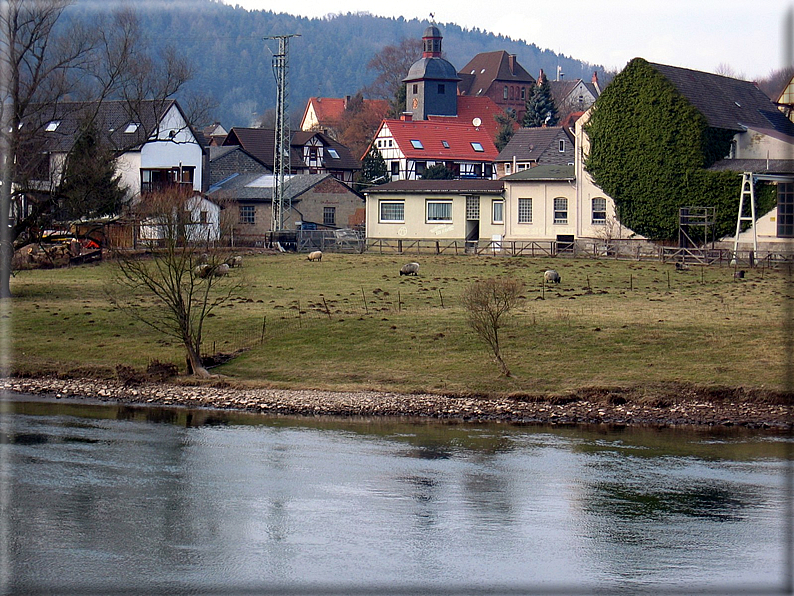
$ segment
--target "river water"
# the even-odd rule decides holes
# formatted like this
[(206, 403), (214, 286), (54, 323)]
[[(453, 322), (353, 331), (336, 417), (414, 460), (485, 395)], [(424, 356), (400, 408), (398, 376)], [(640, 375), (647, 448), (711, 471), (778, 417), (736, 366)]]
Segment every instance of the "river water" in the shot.
[(784, 435), (731, 431), (714, 432), (659, 429), (446, 424), (375, 419), (341, 420), (258, 416), (205, 410), (169, 409), (35, 401), (6, 401), (2, 424), (2, 594), (154, 594), (536, 594), (779, 593), (790, 589), (791, 549), (791, 438)]

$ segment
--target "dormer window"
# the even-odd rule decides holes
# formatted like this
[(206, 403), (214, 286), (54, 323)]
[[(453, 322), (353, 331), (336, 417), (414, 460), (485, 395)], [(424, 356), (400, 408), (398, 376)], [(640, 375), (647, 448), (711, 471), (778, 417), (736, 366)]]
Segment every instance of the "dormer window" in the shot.
[(334, 159), (339, 159), (339, 155), (337, 151), (335, 149), (331, 148), (326, 148), (326, 152)]
[(127, 126), (124, 131), (124, 133), (129, 134), (135, 133), (138, 129), (139, 128), (139, 124), (134, 122), (130, 122)]
[(450, 147), (450, 146), (448, 142), (449, 141), (443, 140), (441, 141), (444, 148), (449, 149)]
[(414, 149), (416, 149), (423, 150), (424, 148), (422, 142), (419, 140), (414, 139), (410, 141)]
[(484, 152), (484, 149), (481, 143), (477, 142), (471, 142), (472, 149), (476, 152)]
[(45, 130), (48, 132), (52, 132), (56, 131), (59, 126), (61, 122), (62, 121), (56, 120), (54, 120), (49, 122), (46, 126)]

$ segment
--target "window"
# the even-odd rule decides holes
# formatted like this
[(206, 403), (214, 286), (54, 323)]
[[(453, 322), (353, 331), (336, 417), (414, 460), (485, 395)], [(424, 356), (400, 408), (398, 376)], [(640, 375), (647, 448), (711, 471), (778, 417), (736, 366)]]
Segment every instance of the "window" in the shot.
[(439, 83), (438, 86), (438, 94), (441, 95), (445, 94), (445, 84), (441, 83)]
[(508, 99), (508, 86), (504, 86), (503, 91), (503, 99), (506, 100)]
[(606, 199), (602, 197), (592, 198), (592, 224), (597, 225), (603, 225), (606, 221)]
[(255, 224), (255, 206), (251, 205), (240, 205), (239, 210), (239, 224)]
[(523, 87), (521, 89), (521, 98), (523, 101), (526, 97), (526, 89), (527, 88)]
[(127, 126), (124, 131), (124, 133), (130, 134), (134, 133), (138, 130), (139, 124), (134, 122), (130, 122)]
[(563, 139), (559, 140), (559, 152), (565, 152), (565, 140), (561, 140)]
[(398, 161), (392, 161), (391, 164), (391, 175), (394, 176), (399, 176), (400, 170), (400, 162)]
[(48, 132), (52, 132), (56, 131), (61, 122), (62, 121), (56, 120), (52, 121), (50, 121), (47, 125), (45, 129)]
[(567, 198), (554, 198), (554, 217), (553, 224), (568, 224), (568, 212), (567, 210), (568, 202)]
[(482, 178), (482, 170), (483, 172), (482, 164), (475, 164), (473, 170), (474, 176), (478, 178)]
[(208, 218), (208, 212), (205, 210), (201, 210), (203, 211), (200, 211), (199, 223), (205, 225), (209, 223)]
[(379, 202), (379, 221), (382, 223), (404, 223), (404, 201), (388, 201), (384, 200)]
[(492, 222), (495, 224), (500, 224), (504, 223), (504, 219), (503, 215), (504, 209), (504, 200), (492, 200)]
[(532, 223), (532, 198), (519, 198), (518, 203), (518, 223)]
[(334, 159), (339, 159), (339, 155), (335, 148), (326, 148), (326, 150), (330, 156)]
[(488, 179), (492, 178), (493, 176), (493, 164), (489, 163), (488, 163), (484, 165), (484, 177)]
[(450, 146), (447, 140), (442, 140), (442, 144), (444, 148), (449, 149), (450, 147)]
[(428, 200), (426, 203), (427, 219), (427, 223), (452, 223), (452, 201), (448, 201)]
[(424, 149), (423, 145), (421, 141), (416, 139), (414, 139), (410, 141), (414, 149), (422, 150)]
[(426, 162), (424, 161), (418, 161), (416, 162), (415, 163), (415, 173), (417, 177), (421, 176), (424, 174), (426, 167)]
[(777, 225), (777, 236), (783, 238), (790, 238), (794, 237), (794, 183), (778, 183), (778, 202)]
[(472, 149), (476, 152), (484, 152), (484, 149), (481, 143), (477, 142), (471, 142)]
[(335, 217), (336, 207), (323, 207), (323, 224), (329, 226), (334, 226), (336, 223)]
[(466, 217), (467, 221), (479, 221), (480, 217), (480, 196), (466, 196)]
[(418, 93), (418, 84), (413, 84), (412, 88), (412, 92), (414, 95)]

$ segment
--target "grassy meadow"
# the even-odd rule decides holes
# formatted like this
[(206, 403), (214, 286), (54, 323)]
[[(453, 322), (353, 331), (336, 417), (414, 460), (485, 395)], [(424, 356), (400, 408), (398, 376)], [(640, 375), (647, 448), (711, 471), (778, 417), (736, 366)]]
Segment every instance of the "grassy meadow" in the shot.
[[(309, 262), (303, 254), (245, 255), (243, 268), (232, 272), (244, 278), (244, 289), (207, 320), (204, 354), (238, 352), (237, 356), (212, 370), (235, 382), (276, 387), (386, 390), (403, 392), (518, 393), (559, 392), (594, 386), (636, 385), (677, 382), (714, 386), (740, 386), (778, 390), (786, 388), (786, 335), (793, 295), (785, 269), (752, 269), (742, 281), (734, 279), (732, 267), (709, 267), (678, 271), (669, 263), (512, 257), (357, 255), (326, 254), (321, 262)], [(185, 366), (181, 346), (112, 308), (104, 291), (115, 265), (106, 263), (58, 270), (19, 271), (12, 280), (10, 364), (16, 374), (48, 372), (113, 376), (117, 364), (143, 369), (154, 360)], [(465, 287), (478, 279), (506, 276), (525, 282), (524, 299), (503, 332), (503, 355), (514, 376), (501, 378), (486, 348), (468, 327), (460, 298)], [(422, 263), (419, 277), (398, 276), (399, 267), (412, 259)], [(543, 273), (549, 267), (561, 272), (561, 284), (543, 287)]]

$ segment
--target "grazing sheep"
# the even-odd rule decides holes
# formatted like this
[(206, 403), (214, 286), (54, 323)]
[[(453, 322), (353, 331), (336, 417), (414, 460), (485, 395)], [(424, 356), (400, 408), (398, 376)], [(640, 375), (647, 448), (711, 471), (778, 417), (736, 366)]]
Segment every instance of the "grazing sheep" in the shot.
[(242, 256), (231, 256), (226, 259), (225, 263), (231, 268), (242, 267)]
[(219, 277), (228, 275), (230, 268), (228, 264), (224, 263), (219, 265), (214, 269), (213, 274), (214, 276)]
[(212, 269), (210, 265), (206, 263), (203, 263), (196, 266), (193, 271), (194, 276), (201, 278), (206, 278), (210, 274)]
[(411, 262), (406, 264), (401, 267), (400, 271), (400, 275), (413, 275), (418, 276), (419, 267), (419, 263), (415, 262)]
[(555, 283), (559, 284), (561, 282), (561, 278), (559, 274), (556, 270), (547, 270), (544, 274), (544, 279), (546, 283)]
[(737, 279), (744, 279), (745, 275), (745, 271), (743, 270), (739, 270), (734, 273), (734, 278)]
[(685, 271), (690, 269), (688, 265), (686, 263), (682, 262), (676, 262), (675, 265), (676, 270), (681, 271)]
[(200, 255), (199, 256), (197, 260), (198, 265), (199, 264), (205, 264), (209, 262), (209, 254), (205, 252)]
[(314, 251), (310, 253), (309, 254), (307, 258), (307, 259), (311, 261), (321, 261), (323, 255), (322, 251)]

